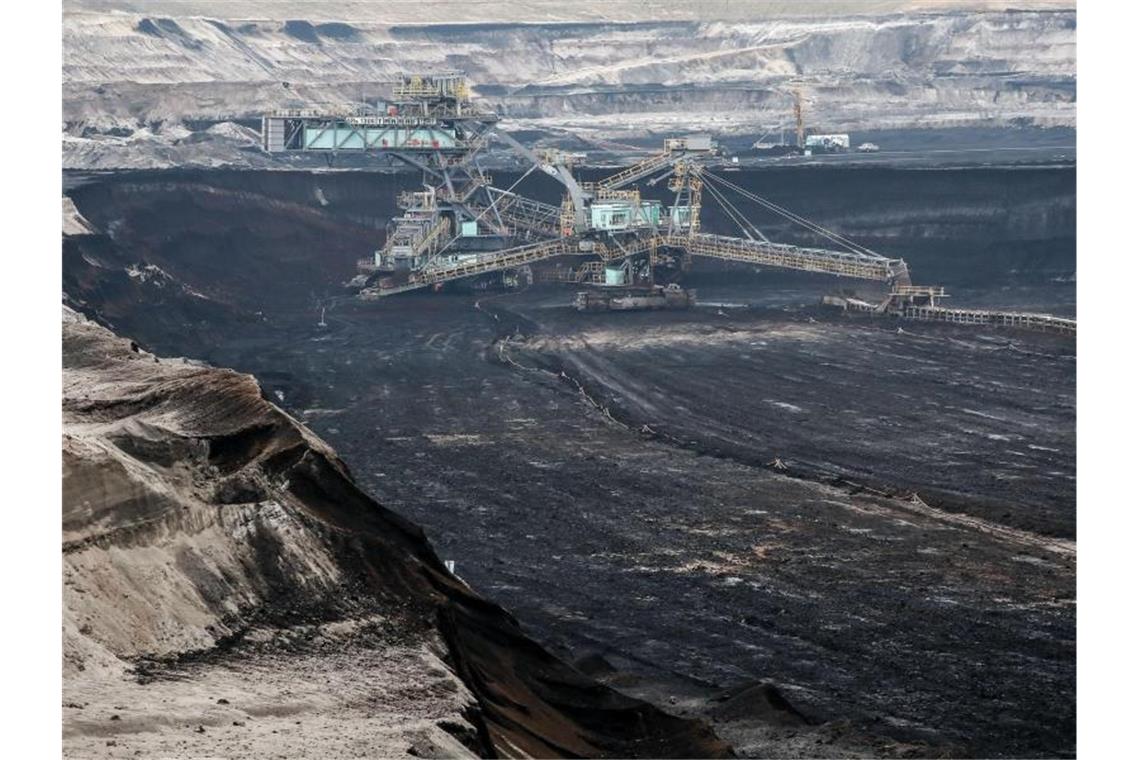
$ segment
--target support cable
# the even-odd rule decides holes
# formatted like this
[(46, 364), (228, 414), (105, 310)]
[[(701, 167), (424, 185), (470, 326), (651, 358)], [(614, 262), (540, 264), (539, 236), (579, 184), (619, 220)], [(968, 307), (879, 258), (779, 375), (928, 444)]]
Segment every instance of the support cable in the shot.
[(744, 197), (757, 203), (776, 214), (857, 253), (862, 253), (867, 249), (859, 250), (860, 246), (842, 236), (793, 213), (759, 196), (715, 175), (710, 174), (714, 181), (720, 183), (724, 186), (735, 191)]
[(772, 202), (713, 174), (716, 181), (720, 182), (725, 186), (734, 190), (746, 198), (759, 204), (776, 214), (789, 220), (833, 242), (846, 248), (852, 252), (877, 258), (886, 258), (879, 254), (845, 237)]
[(747, 219), (745, 215), (725, 197), (721, 191), (712, 184), (705, 185), (712, 196), (722, 207), (728, 215), (741, 229), (745, 236), (752, 240), (757, 239), (753, 236), (753, 232), (761, 240), (765, 242), (769, 242), (767, 237)]
[(880, 254), (845, 237), (797, 214), (710, 172), (707, 174), (712, 180), (771, 211), (776, 214), (858, 254), (881, 259), (887, 258)]
[(745, 236), (752, 240), (752, 236), (745, 224), (739, 217), (739, 213), (714, 185), (708, 183), (707, 188), (711, 196), (722, 209), (729, 218), (732, 221), (739, 227)]

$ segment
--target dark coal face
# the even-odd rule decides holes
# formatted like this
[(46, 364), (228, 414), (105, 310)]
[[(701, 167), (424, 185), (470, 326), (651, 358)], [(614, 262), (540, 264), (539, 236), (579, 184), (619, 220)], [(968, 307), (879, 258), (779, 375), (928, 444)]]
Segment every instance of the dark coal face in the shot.
[[(1072, 167), (925, 169), (808, 166), (717, 173), (726, 179), (886, 255), (906, 258), (917, 282), (948, 285), (955, 297), (967, 292), (1004, 299), (1021, 289), (1072, 279), (1075, 275), (1075, 171)], [(164, 237), (183, 244), (193, 231), (211, 244), (182, 254), (221, 253), (228, 266), (210, 276), (218, 282), (249, 278), (241, 266), (253, 257), (240, 253), (250, 245), (267, 249), (285, 275), (296, 261), (319, 264), (319, 273), (284, 278), (284, 284), (321, 293), (352, 273), (354, 261), (379, 245), (384, 226), (398, 211), (394, 202), (399, 191), (419, 188), (417, 176), (354, 171), (329, 173), (180, 170), (101, 175), (70, 190), (83, 210), (104, 225), (128, 219), (152, 236), (172, 224)], [(312, 250), (308, 239), (282, 245), (274, 237), (306, 231), (304, 220), (281, 219), (286, 208), (311, 211), (332, 222), (340, 230), (323, 238), (328, 245), (349, 239), (354, 251)], [(824, 241), (736, 196), (730, 200), (772, 239), (811, 245)], [(187, 225), (221, 222), (227, 230), (244, 229), (235, 212), (257, 210), (259, 200), (277, 206), (265, 230), (242, 240), (219, 229), (207, 230)], [(517, 192), (552, 203), (560, 202), (560, 185), (534, 172), (517, 184)], [(734, 282), (752, 269), (718, 262), (698, 262), (697, 284), (722, 280)], [(739, 230), (711, 196), (705, 198), (702, 213), (704, 230), (737, 235)], [(212, 188), (219, 203), (230, 205), (229, 212), (214, 216), (204, 209), (205, 195), (189, 191), (195, 186)], [(1052, 290), (1044, 300), (1062, 308), (1073, 306), (1072, 288)], [(785, 279), (774, 272), (760, 272), (757, 296)], [(662, 181), (644, 191), (645, 197), (673, 202)], [(494, 178), (501, 187), (513, 186), (520, 175), (497, 171)], [(295, 291), (282, 292), (284, 309), (295, 305)], [(149, 248), (158, 256), (176, 253), (166, 244)], [(234, 298), (251, 298), (258, 290), (242, 287)], [(582, 178), (596, 179), (605, 173), (588, 169)], [(364, 230), (367, 244), (354, 236)]]
[[(375, 244), (395, 192), (415, 179), (375, 174), (233, 173), (130, 174), (88, 183), (73, 191), (79, 209), (110, 237), (73, 239), (65, 245), (65, 289), (69, 296), (156, 351), (192, 355), (256, 374), (266, 392), (328, 439), (372, 495), (419, 523), (461, 576), (514, 611), (536, 636), (570, 658), (599, 654), (630, 674), (626, 687), (663, 701), (670, 695), (702, 697), (750, 681), (770, 678), (795, 706), (822, 719), (847, 719), (872, 752), (888, 755), (887, 738), (919, 754), (1062, 755), (1074, 752), (1073, 556), (1050, 538), (1074, 535), (1074, 350), (1072, 342), (1037, 334), (968, 331), (959, 328), (838, 320), (810, 308), (836, 281), (709, 265), (690, 276), (709, 306), (690, 313), (605, 315), (583, 319), (566, 308), (572, 291), (554, 290), (488, 298), (413, 294), (369, 305), (335, 301), (319, 328), (320, 304)], [(725, 176), (911, 264), (916, 282), (944, 283), (960, 301), (1073, 313), (1073, 171), (1069, 169), (922, 171), (802, 168)], [(756, 740), (735, 721), (718, 729), (746, 749)], [(148, 263), (168, 274), (161, 284), (124, 272)], [(895, 493), (917, 491), (929, 508), (865, 489)], [(778, 457), (803, 478), (786, 478), (767, 464)], [(708, 228), (730, 232), (714, 214)]]

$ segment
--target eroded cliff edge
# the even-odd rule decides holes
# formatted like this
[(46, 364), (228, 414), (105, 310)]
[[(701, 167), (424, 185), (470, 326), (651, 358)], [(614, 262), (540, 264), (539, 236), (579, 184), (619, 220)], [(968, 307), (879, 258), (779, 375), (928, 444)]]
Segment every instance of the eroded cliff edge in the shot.
[(65, 308), (63, 316), (63, 397), (64, 724), (65, 754), (74, 756), (207, 755), (278, 752), (291, 756), (491, 755), (506, 756), (729, 756), (732, 751), (703, 724), (671, 716), (592, 681), (530, 641), (509, 614), (475, 594), (443, 566), (418, 528), (364, 495), (332, 449), (263, 397), (253, 377), (180, 359), (160, 359)]

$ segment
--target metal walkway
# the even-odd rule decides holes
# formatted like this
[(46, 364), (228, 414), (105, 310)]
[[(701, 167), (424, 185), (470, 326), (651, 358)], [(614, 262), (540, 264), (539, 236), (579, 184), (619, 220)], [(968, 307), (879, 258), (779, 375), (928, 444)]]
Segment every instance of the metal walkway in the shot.
[(784, 269), (832, 274), (838, 276), (877, 281), (909, 284), (909, 273), (905, 261), (859, 253), (804, 247), (704, 233), (690, 235), (669, 235), (662, 238), (662, 244), (686, 250), (692, 255), (744, 262)]
[(1004, 326), (1040, 330), (1068, 335), (1076, 335), (1076, 320), (1045, 314), (934, 306), (912, 306), (905, 309), (902, 314), (903, 318), (924, 321), (939, 321), (959, 324)]
[(693, 235), (656, 235), (634, 238), (622, 244), (617, 237), (610, 241), (581, 244), (579, 238), (571, 236), (483, 254), (457, 262), (439, 264), (412, 273), (406, 283), (390, 288), (375, 288), (376, 295), (385, 295), (480, 274), (507, 269), (561, 256), (594, 256), (606, 261), (619, 260), (660, 247), (681, 249), (693, 255), (749, 263), (783, 269), (831, 274), (837, 276), (893, 283), (910, 283), (905, 261), (857, 253), (802, 247), (702, 233)]
[[(443, 264), (420, 270), (412, 273), (406, 286), (400, 289), (405, 290), (463, 278), (474, 275), (522, 266), (531, 263), (560, 256), (579, 255), (577, 238), (560, 238), (479, 255), (457, 262)], [(388, 292), (381, 290), (382, 295)]]

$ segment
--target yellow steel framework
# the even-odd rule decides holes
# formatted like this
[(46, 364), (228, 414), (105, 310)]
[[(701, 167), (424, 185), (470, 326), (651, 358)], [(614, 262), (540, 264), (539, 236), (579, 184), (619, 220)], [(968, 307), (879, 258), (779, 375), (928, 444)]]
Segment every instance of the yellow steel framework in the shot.
[(495, 271), (513, 268), (561, 256), (591, 256), (606, 262), (625, 260), (633, 256), (648, 254), (653, 262), (660, 247), (679, 249), (693, 255), (793, 270), (831, 274), (837, 276), (888, 283), (907, 281), (908, 271), (903, 260), (880, 258), (860, 254), (771, 243), (703, 233), (698, 234), (650, 235), (620, 239), (615, 237), (605, 241), (581, 241), (575, 237), (565, 237), (474, 256), (458, 262), (435, 265), (412, 273), (406, 284), (381, 290), (380, 293), (396, 292)]
[(537, 243), (526, 245), (486, 254), (477, 255), (465, 260), (422, 269), (412, 273), (409, 278), (408, 285), (418, 287), (461, 278), (483, 273), (518, 267), (541, 260), (578, 253), (577, 241), (566, 237)]
[(667, 235), (662, 240), (667, 245), (686, 250), (692, 255), (702, 256), (794, 270), (825, 273), (846, 277), (886, 282), (907, 278), (907, 266), (901, 259), (889, 259), (853, 253), (803, 247), (703, 233), (689, 235)]

